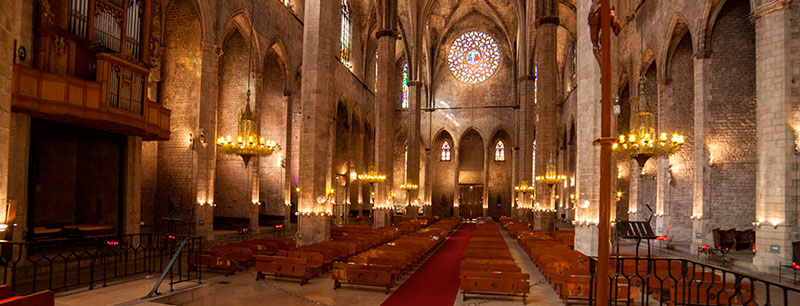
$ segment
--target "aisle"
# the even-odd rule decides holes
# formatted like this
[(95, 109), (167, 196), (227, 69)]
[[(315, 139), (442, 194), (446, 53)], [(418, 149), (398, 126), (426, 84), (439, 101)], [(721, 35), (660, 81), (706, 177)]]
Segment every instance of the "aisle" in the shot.
[(410, 305), (421, 306), (425, 305), (438, 306), (452, 306), (458, 293), (459, 281), (460, 259), (475, 228), (475, 223), (464, 223), (436, 252), (381, 305), (386, 306), (399, 306)]

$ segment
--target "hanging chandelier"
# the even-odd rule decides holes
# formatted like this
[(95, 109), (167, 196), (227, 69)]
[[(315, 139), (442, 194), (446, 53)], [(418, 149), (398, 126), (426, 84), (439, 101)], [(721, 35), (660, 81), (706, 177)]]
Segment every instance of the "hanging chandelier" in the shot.
[(375, 168), (370, 167), (370, 169), (367, 173), (363, 173), (359, 175), (358, 174), (358, 179), (363, 182), (371, 184), (384, 182), (386, 179), (386, 175), (377, 173), (374, 169)]
[(566, 175), (561, 175), (557, 174), (555, 163), (552, 154), (546, 166), (546, 171), (545, 175), (541, 176), (536, 176), (535, 181), (538, 183), (542, 183), (547, 185), (551, 187), (559, 183), (565, 182), (567, 178)]
[(245, 109), (241, 112), (238, 124), (237, 135), (234, 139), (230, 135), (217, 138), (217, 145), (218, 151), (224, 154), (239, 155), (243, 160), (246, 167), (252, 157), (270, 156), (275, 150), (277, 146), (274, 141), (268, 140), (258, 134), (259, 126), (251, 109), (250, 102), (251, 93), (250, 86), (250, 75), (252, 72), (252, 54), (253, 46), (252, 44), (253, 30), (251, 23), (250, 32), (250, 45), (248, 61), (248, 73), (246, 103)]
[(652, 107), (644, 95), (646, 79), (645, 77), (640, 77), (639, 91), (640, 95), (637, 102), (637, 108), (636, 113), (631, 120), (631, 132), (627, 135), (619, 135), (618, 142), (613, 144), (612, 149), (617, 160), (635, 159), (639, 166), (643, 168), (647, 160), (653, 157), (667, 157), (680, 150), (684, 143), (684, 136), (677, 133), (672, 133), (670, 137), (667, 132), (657, 133), (656, 129), (655, 118)]

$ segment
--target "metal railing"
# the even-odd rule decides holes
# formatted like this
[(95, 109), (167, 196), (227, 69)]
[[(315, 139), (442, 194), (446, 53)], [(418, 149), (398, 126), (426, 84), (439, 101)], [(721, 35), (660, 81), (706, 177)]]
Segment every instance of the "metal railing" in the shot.
[(173, 255), (183, 239), (187, 240), (186, 246), (176, 264), (170, 271), (171, 279), (170, 284), (193, 280), (201, 280), (202, 275), (198, 267), (190, 267), (188, 257), (200, 255), (202, 247), (202, 236), (178, 236), (163, 234), (152, 234), (146, 233), (92, 238), (82, 238), (65, 240), (56, 243), (0, 241), (0, 283), (11, 286), (14, 295), (21, 295), (49, 289), (55, 291), (70, 290), (85, 286), (92, 289), (99, 285), (106, 286), (113, 281), (141, 274), (157, 273), (163, 271), (171, 255)]
[[(800, 305), (800, 288), (767, 280), (761, 277), (685, 258), (645, 257), (611, 257), (610, 278), (609, 305), (774, 305)], [(589, 297), (589, 305), (594, 305), (597, 259), (591, 258), (589, 264), (591, 283)]]

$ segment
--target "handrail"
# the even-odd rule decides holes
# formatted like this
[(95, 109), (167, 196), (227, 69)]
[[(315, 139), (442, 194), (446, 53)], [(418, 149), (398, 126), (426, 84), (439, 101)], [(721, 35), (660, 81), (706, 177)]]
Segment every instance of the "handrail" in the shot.
[(143, 299), (149, 298), (159, 294), (158, 289), (167, 275), (167, 274), (172, 268), (175, 262), (180, 255), (189, 238), (184, 238), (174, 254), (163, 271), (161, 275), (152, 289)]

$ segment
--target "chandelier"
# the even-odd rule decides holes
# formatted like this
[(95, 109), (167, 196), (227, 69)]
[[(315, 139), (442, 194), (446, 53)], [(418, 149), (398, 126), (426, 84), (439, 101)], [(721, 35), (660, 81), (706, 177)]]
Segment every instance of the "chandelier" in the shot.
[(529, 186), (527, 183), (527, 181), (523, 181), (521, 185), (515, 186), (514, 189), (516, 192), (520, 192), (524, 194), (524, 193), (533, 192), (535, 191), (535, 186)]
[(276, 148), (276, 143), (272, 141), (260, 136), (258, 130), (258, 123), (254, 120), (255, 116), (251, 110), (250, 101), (251, 92), (250, 87), (250, 75), (252, 71), (252, 53), (253, 47), (252, 43), (253, 31), (251, 23), (250, 32), (250, 45), (248, 61), (248, 74), (246, 104), (245, 109), (241, 112), (238, 124), (237, 136), (234, 138), (229, 135), (224, 137), (218, 137), (217, 142), (218, 151), (224, 154), (239, 155), (243, 160), (246, 167), (252, 157), (270, 156)]
[(645, 76), (640, 78), (639, 91), (640, 95), (636, 106), (637, 108), (636, 113), (631, 120), (631, 132), (627, 135), (619, 135), (617, 143), (613, 144), (612, 148), (614, 155), (618, 160), (635, 159), (640, 167), (644, 167), (647, 160), (652, 157), (667, 157), (680, 150), (684, 142), (684, 136), (675, 132), (669, 137), (667, 132), (657, 133), (655, 126), (655, 117), (653, 113), (652, 107), (644, 95), (644, 87), (646, 80)]
[(386, 179), (386, 175), (377, 173), (374, 169), (375, 168), (370, 167), (370, 169), (367, 173), (363, 173), (359, 175), (358, 174), (358, 179), (363, 182), (371, 184), (384, 182)]
[(555, 163), (553, 158), (551, 154), (550, 160), (547, 162), (546, 171), (545, 175), (541, 176), (536, 176), (534, 180), (538, 183), (543, 183), (551, 187), (559, 183), (565, 182), (567, 178), (566, 175), (561, 175), (557, 174)]

